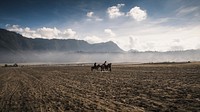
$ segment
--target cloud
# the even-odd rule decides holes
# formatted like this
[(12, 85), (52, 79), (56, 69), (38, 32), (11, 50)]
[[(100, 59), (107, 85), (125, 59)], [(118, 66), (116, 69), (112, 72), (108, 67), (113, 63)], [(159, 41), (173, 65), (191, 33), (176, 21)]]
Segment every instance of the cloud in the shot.
[(145, 51), (154, 50), (155, 48), (155, 43), (151, 41), (144, 41), (139, 39), (139, 38), (132, 35), (130, 36), (129, 37), (129, 49), (142, 51), (145, 49)]
[(108, 34), (109, 34), (110, 37), (113, 37), (117, 35), (110, 29), (104, 29), (104, 32)]
[[(94, 27), (87, 27), (92, 24), (88, 22), (85, 22), (77, 24), (76, 25), (78, 26), (75, 26), (67, 29), (72, 29), (70, 30), (64, 29), (62, 30), (55, 27), (51, 28), (54, 32), (55, 38), (59, 39), (66, 38), (77, 38), (79, 39), (88, 41), (90, 43), (94, 43), (105, 42), (109, 40), (111, 40), (117, 43), (123, 50), (127, 50), (132, 49), (140, 51), (149, 51), (147, 50), (156, 51), (181, 50), (182, 48), (183, 50), (190, 49), (195, 49), (199, 48), (200, 34), (199, 30), (200, 28), (199, 24), (193, 24), (181, 26), (174, 26), (162, 24), (152, 24), (153, 20), (149, 19), (145, 22), (143, 22), (139, 24), (135, 23), (136, 22), (131, 20), (129, 21), (125, 21), (119, 25), (117, 24), (116, 26), (117, 21), (110, 22), (109, 20), (109, 24), (107, 21), (94, 23)], [(11, 29), (20, 32), (20, 34), (25, 35), (29, 35), (29, 37), (34, 38), (48, 38), (46, 37), (41, 37), (42, 33), (38, 33), (38, 29), (44, 29), (43, 27), (41, 28), (34, 29), (26, 27), (21, 27), (18, 25), (7, 25), (8, 29)], [(56, 31), (57, 30), (61, 31), (59, 32), (57, 36)], [(112, 32), (116, 36), (112, 37)], [(72, 31), (77, 32), (75, 33), (71, 33), (69, 32), (74, 32)], [(76, 31), (74, 29), (74, 27), (76, 28)], [(65, 36), (63, 35), (60, 34), (65, 34)], [(70, 34), (71, 34), (72, 37), (70, 37)], [(48, 27), (45, 28), (48, 29)], [(103, 33), (101, 31), (102, 29)]]
[(98, 43), (102, 42), (102, 39), (101, 38), (94, 35), (90, 36), (87, 36), (83, 39), (86, 41), (92, 44), (94, 43)]
[(182, 7), (180, 8), (176, 11), (177, 13), (177, 15), (185, 15), (193, 13), (197, 11), (198, 11), (199, 7), (188, 7), (184, 8), (186, 7)]
[[(133, 8), (129, 10), (131, 11), (127, 12), (126, 16), (131, 17), (137, 21), (142, 21), (146, 19), (147, 18), (147, 14), (146, 10), (142, 10), (140, 7), (136, 6)], [(108, 14), (110, 19), (118, 18), (118, 17), (126, 15), (125, 14), (125, 13), (120, 11), (120, 8), (126, 5), (124, 4), (117, 4), (117, 6), (113, 6), (108, 8), (107, 11)]]
[(25, 32), (30, 33), (35, 33), (35, 31), (30, 29), (31, 28), (27, 27), (24, 29)]
[(149, 23), (156, 24), (161, 24), (169, 22), (174, 19), (172, 18), (167, 17), (165, 18), (161, 18), (155, 19)]
[(32, 30), (28, 27), (24, 28), (22, 28), (18, 25), (13, 25), (7, 24), (6, 27), (7, 30), (16, 32), (26, 37), (28, 37), (33, 38), (31, 37), (39, 38), (42, 36), (38, 34), (36, 34), (36, 31)]
[(87, 15), (87, 17), (93, 17), (94, 12), (88, 12)]
[(135, 47), (136, 47), (138, 43), (138, 39), (132, 36), (129, 37), (129, 41), (130, 47), (129, 45), (130, 48), (128, 49), (135, 49)]
[(23, 32), (23, 31), (22, 27), (21, 29), (19, 25), (14, 25), (6, 24), (6, 28), (10, 31), (14, 31), (18, 33)]
[(180, 39), (174, 39), (173, 42), (176, 43), (180, 43)]
[(32, 30), (32, 29), (28, 27), (22, 28), (18, 25), (11, 25), (7, 24), (6, 27), (7, 30), (16, 32), (26, 37), (31, 38), (37, 38), (52, 39), (62, 39), (75, 38), (75, 37), (77, 33), (71, 29), (70, 28), (62, 31), (56, 28), (57, 27), (51, 28), (45, 27), (35, 29), (37, 30)]
[(120, 12), (120, 8), (124, 6), (126, 4), (117, 4), (117, 6), (113, 6), (108, 8), (107, 11), (108, 14), (110, 19), (118, 18), (119, 17), (124, 15), (124, 12)]
[(61, 31), (54, 27), (55, 28), (49, 28), (44, 27), (37, 29), (37, 33), (41, 35), (41, 37), (46, 37), (44, 38), (50, 39), (58, 37), (61, 32)]
[(76, 33), (76, 32), (71, 29), (66, 29), (68, 30), (64, 30), (63, 34), (62, 32), (63, 37), (71, 37), (69, 38), (75, 37)]
[(147, 15), (146, 10), (139, 9), (141, 8), (136, 6), (130, 10), (127, 14), (127, 16), (130, 16), (131, 17), (137, 21), (142, 21), (146, 19), (147, 17)]
[(86, 20), (91, 21), (93, 20), (98, 21), (103, 21), (103, 19), (99, 17), (94, 15), (94, 12), (87, 12), (86, 16), (89, 18)]
[[(23, 36), (28, 37), (38, 37), (36, 38), (41, 37), (41, 35), (37, 35), (36, 32), (37, 31), (32, 30), (28, 27), (26, 27), (26, 29), (25, 27), (21, 33)], [(21, 27), (21, 29), (22, 29), (22, 28)]]

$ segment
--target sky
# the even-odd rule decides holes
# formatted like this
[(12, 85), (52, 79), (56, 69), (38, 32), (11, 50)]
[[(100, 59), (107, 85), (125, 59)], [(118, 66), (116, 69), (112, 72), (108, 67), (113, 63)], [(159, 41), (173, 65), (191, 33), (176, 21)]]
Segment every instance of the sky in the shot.
[(170, 51), (194, 49), (200, 49), (200, 0), (0, 0), (0, 27), (10, 31), (14, 31), (26, 37), (31, 38), (60, 39), (73, 39), (84, 40), (92, 44), (95, 43), (111, 41), (115, 42), (121, 48), (126, 51), (130, 50), (147, 51)]

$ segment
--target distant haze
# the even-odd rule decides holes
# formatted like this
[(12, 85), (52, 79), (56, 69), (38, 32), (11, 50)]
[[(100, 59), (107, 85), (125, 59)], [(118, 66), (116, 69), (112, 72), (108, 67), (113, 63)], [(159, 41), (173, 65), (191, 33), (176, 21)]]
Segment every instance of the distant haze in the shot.
[(79, 63), (92, 63), (96, 62), (98, 63), (102, 63), (105, 61), (112, 63), (140, 63), (159, 62), (172, 62), (191, 61), (200, 61), (200, 51), (182, 51), (178, 52), (162, 52), (164, 53), (158, 52), (153, 52), (133, 53), (82, 53), (62, 52), (48, 52), (38, 53), (28, 52), (20, 54), (4, 54), (0, 56), (0, 63), (41, 63), (60, 64)]

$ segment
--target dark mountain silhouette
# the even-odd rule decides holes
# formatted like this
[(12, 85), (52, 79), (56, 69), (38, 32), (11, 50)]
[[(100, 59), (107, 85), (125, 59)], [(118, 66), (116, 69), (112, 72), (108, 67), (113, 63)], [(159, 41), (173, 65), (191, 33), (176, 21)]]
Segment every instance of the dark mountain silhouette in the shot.
[(50, 39), (52, 40), (38, 38), (34, 39), (24, 37), (21, 35), (14, 32), (9, 31), (2, 29), (0, 29), (0, 51), (6, 52), (10, 52), (14, 53), (24, 51), (41, 51), (39, 52), (46, 51), (56, 51), (75, 52), (120, 52), (124, 51), (122, 49), (118, 47), (118, 45), (111, 41), (103, 43), (91, 44), (83, 40), (67, 39), (68, 40), (54, 39)]

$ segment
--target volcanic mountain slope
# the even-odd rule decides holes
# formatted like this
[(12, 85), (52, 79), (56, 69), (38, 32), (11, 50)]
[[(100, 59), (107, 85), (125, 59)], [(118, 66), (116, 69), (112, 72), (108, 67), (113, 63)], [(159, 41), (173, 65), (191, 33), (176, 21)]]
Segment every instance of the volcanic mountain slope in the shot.
[(64, 40), (60, 39), (50, 39), (52, 40), (38, 38), (34, 39), (24, 37), (21, 35), (14, 32), (9, 31), (2, 29), (0, 29), (0, 51), (9, 52), (29, 51), (62, 51), (69, 52), (67, 51), (78, 52), (120, 52), (124, 51), (122, 49), (118, 47), (118, 45), (111, 41), (103, 43), (91, 44), (83, 40), (69, 39)]

